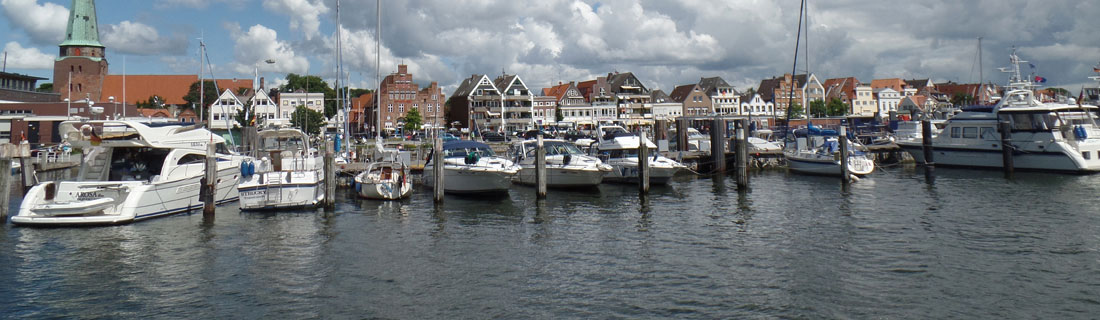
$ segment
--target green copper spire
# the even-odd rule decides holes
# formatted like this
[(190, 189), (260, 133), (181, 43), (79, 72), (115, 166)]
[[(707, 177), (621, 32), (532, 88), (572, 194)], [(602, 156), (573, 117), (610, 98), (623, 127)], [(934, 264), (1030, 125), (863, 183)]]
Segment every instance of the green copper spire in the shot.
[(59, 45), (63, 47), (68, 46), (104, 47), (99, 41), (97, 21), (94, 0), (73, 0), (71, 5), (65, 40)]

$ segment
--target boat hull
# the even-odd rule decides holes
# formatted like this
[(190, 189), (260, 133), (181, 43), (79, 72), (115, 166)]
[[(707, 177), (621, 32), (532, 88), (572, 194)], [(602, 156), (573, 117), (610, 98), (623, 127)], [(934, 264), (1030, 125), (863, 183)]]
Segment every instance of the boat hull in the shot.
[[(830, 175), (839, 176), (842, 174), (839, 161), (828, 159), (810, 159), (788, 156), (787, 160), (789, 170), (800, 173), (818, 175)], [(849, 158), (849, 173), (860, 176), (870, 174), (873, 170), (873, 162), (868, 158), (855, 156)]]
[[(444, 192), (456, 194), (493, 194), (506, 195), (512, 183), (511, 179), (516, 171), (496, 170), (487, 170), (483, 168), (475, 168), (447, 165), (444, 168)], [(429, 165), (425, 168), (424, 175), (424, 185), (434, 189), (434, 172), (433, 167)]]
[[(638, 168), (637, 163), (612, 163), (612, 171), (605, 173), (604, 182), (617, 183), (639, 183)], [(680, 168), (676, 167), (660, 167), (650, 166), (650, 175), (649, 180), (650, 184), (656, 185), (667, 184)]]
[[(1040, 152), (1017, 152), (1013, 154), (1013, 164), (1015, 169), (1029, 171), (1063, 172), (1068, 173), (1093, 173), (1100, 172), (1100, 159), (1093, 159), (1094, 163), (1090, 163), (1076, 154), (1072, 155), (1066, 152), (1049, 150)], [(998, 169), (1003, 169), (1003, 154), (1001, 150), (991, 148), (987, 149), (941, 146), (932, 146), (934, 164), (938, 166)], [(899, 142), (898, 145), (912, 156), (918, 164), (925, 164), (923, 147), (918, 140), (916, 143), (905, 143)]]
[[(590, 169), (562, 167), (553, 167), (549, 164), (546, 169), (547, 187), (563, 188), (564, 187), (591, 187), (599, 185), (604, 179), (605, 172), (594, 168)], [(516, 183), (528, 185), (536, 185), (536, 168), (525, 165), (517, 175)]]
[(309, 208), (316, 207), (324, 198), (324, 187), (320, 171), (281, 171), (256, 174), (241, 183), (237, 188), (240, 194), (240, 210), (271, 210), (291, 208)]

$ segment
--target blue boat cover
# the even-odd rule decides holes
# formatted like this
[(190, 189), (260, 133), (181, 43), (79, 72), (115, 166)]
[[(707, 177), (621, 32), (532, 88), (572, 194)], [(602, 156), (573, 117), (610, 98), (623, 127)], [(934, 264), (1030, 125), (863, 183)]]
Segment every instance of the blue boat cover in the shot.
[(442, 145), (444, 150), (462, 149), (469, 148), (475, 148), (492, 149), (487, 144), (475, 141), (465, 140), (456, 140), (454, 141), (446, 142)]

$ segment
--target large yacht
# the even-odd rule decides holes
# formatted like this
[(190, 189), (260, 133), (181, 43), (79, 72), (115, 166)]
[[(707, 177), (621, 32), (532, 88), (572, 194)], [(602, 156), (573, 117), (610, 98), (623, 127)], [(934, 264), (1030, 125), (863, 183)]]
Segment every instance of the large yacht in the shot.
[(257, 134), (254, 153), (255, 161), (246, 163), (243, 171), (244, 177), (237, 187), (240, 194), (240, 210), (268, 210), (288, 208), (308, 208), (317, 206), (324, 198), (323, 169), (323, 162), (318, 151), (310, 146), (309, 140), (305, 133), (297, 129), (286, 127), (275, 128), (260, 130)]
[(199, 197), (201, 179), (205, 171), (206, 147), (213, 142), (216, 151), (217, 175), (215, 200), (218, 204), (238, 200), (237, 184), (240, 177), (239, 166), (247, 157), (229, 154), (224, 139), (198, 126), (175, 123), (145, 123), (137, 121), (109, 121), (65, 121), (60, 124), (59, 132), (65, 140), (84, 151), (84, 160), (74, 181), (45, 182), (32, 187), (27, 193), (16, 216), (11, 219), (13, 223), (21, 225), (98, 225), (121, 224), (183, 212), (203, 207)]
[[(612, 170), (605, 174), (604, 181), (609, 182), (625, 182), (629, 183), (638, 181), (639, 168), (638, 149), (642, 140), (638, 135), (628, 132), (620, 126), (611, 125), (599, 126), (600, 140), (594, 149), (602, 161), (611, 166)], [(649, 149), (649, 160), (650, 184), (666, 184), (677, 172), (687, 167), (673, 160), (659, 155), (656, 145), (647, 139), (644, 141)]]
[[(481, 142), (461, 140), (444, 143), (443, 147), (444, 191), (448, 193), (465, 194), (484, 194), (507, 195), (507, 191), (511, 184), (512, 177), (519, 171), (520, 167), (509, 160), (495, 155), (491, 147)], [(435, 183), (434, 167), (440, 164), (434, 163), (434, 156), (428, 156), (429, 162), (425, 165), (423, 177), (424, 185), (433, 188)]]
[[(941, 132), (931, 140), (935, 165), (989, 168), (1003, 168), (1003, 157), (999, 122), (1007, 120), (1010, 124), (1012, 159), (1016, 169), (1040, 171), (1082, 173), (1092, 173), (1100, 171), (1100, 128), (1098, 128), (1097, 107), (1075, 103), (1042, 103), (1034, 96), (1033, 89), (1035, 85), (1021, 74), (1019, 65), (1027, 61), (1021, 61), (1014, 52), (1010, 57), (1013, 64), (1012, 75), (1003, 97), (992, 107), (967, 109), (946, 121)], [(898, 145), (912, 155), (919, 164), (925, 162), (921, 138), (898, 140)]]
[[(606, 174), (612, 170), (611, 166), (602, 163), (598, 158), (586, 155), (574, 144), (565, 140), (552, 139), (544, 141), (547, 187), (591, 187), (599, 185)], [(521, 167), (516, 179), (518, 183), (530, 185), (536, 184), (536, 162), (537, 140), (528, 140), (515, 143), (513, 150), (516, 161)]]

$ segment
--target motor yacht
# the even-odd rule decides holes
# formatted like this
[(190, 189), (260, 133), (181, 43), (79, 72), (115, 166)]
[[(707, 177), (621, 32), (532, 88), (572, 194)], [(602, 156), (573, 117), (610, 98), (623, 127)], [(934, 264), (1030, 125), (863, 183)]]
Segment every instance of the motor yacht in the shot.
[(318, 151), (310, 147), (309, 138), (300, 130), (289, 127), (275, 127), (258, 131), (253, 156), (256, 160), (245, 163), (242, 169), (244, 177), (237, 187), (240, 194), (240, 210), (270, 210), (290, 208), (309, 208), (317, 206), (324, 198), (324, 181), (323, 160)]
[[(638, 148), (643, 141), (638, 135), (627, 132), (623, 127), (611, 125), (613, 126), (600, 126), (600, 140), (593, 149), (601, 161), (611, 166), (612, 170), (604, 174), (604, 182), (621, 182), (634, 183), (638, 181), (639, 170)], [(649, 149), (648, 160), (651, 184), (666, 184), (679, 171), (687, 167), (674, 160), (658, 155), (656, 144), (645, 138), (646, 145)]]
[[(444, 191), (448, 193), (461, 194), (488, 194), (505, 195), (512, 182), (512, 178), (521, 168), (509, 159), (496, 156), (492, 149), (486, 144), (480, 142), (465, 140), (458, 140), (444, 143), (443, 150)], [(429, 155), (423, 174), (424, 185), (434, 188), (435, 180), (434, 166), (441, 164), (434, 163), (434, 155)]]
[[(592, 187), (600, 184), (606, 174), (612, 170), (611, 166), (602, 163), (598, 158), (584, 154), (576, 145), (566, 140), (552, 139), (544, 141), (547, 187)], [(516, 143), (513, 147), (514, 161), (522, 167), (515, 179), (520, 184), (533, 185), (537, 183), (536, 179), (537, 141), (532, 139)]]

